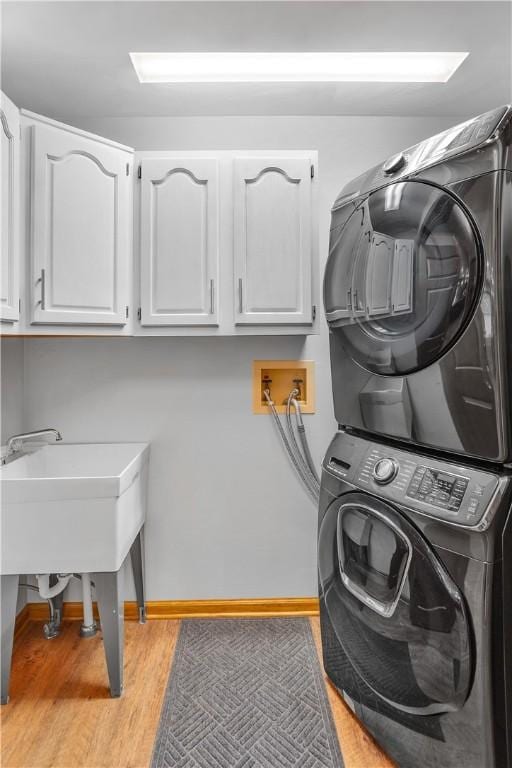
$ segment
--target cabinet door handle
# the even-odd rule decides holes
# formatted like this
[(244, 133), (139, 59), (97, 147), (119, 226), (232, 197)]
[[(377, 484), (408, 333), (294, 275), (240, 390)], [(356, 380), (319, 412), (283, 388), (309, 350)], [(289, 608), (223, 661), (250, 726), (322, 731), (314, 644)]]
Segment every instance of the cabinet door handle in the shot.
[(36, 282), (41, 284), (40, 300), (36, 303), (40, 306), (41, 310), (45, 310), (45, 269), (41, 269), (41, 274), (40, 278)]
[(210, 279), (210, 314), (214, 315), (215, 307), (215, 295), (214, 282), (214, 278)]
[(239, 309), (239, 314), (243, 314), (243, 282), (242, 278), (239, 278), (238, 283), (238, 287)]

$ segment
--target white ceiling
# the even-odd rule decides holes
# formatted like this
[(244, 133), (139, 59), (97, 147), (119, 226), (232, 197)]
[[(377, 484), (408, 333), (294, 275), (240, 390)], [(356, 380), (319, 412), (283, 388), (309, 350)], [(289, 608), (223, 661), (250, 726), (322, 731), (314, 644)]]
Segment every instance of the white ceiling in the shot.
[[(507, 2), (402, 2), (332, 2), (211, 2), (134, 2), (47, 2), (7, 2), (2, 5), (2, 88), (18, 105), (65, 121), (84, 116), (257, 115), (430, 115), (471, 116), (511, 100), (511, 4)], [(301, 50), (410, 50), (470, 51), (470, 55), (447, 84), (363, 84), (359, 83), (321, 84), (140, 84), (129, 60), (128, 51), (173, 51)]]

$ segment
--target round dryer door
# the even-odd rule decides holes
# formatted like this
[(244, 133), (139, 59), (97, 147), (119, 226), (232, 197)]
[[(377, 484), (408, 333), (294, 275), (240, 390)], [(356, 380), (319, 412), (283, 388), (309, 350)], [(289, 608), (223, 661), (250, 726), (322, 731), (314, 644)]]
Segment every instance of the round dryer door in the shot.
[(427, 182), (407, 181), (391, 184), (373, 193), (354, 211), (344, 226), (331, 232), (330, 252), (324, 279), (324, 300), (327, 320), (333, 333), (340, 334), (346, 351), (360, 365), (373, 373), (385, 375), (403, 375), (423, 368), (434, 362), (450, 348), (463, 331), (472, 315), (480, 289), (481, 258), (478, 236), (468, 212), (452, 194)]
[[(463, 705), (469, 692), (472, 670), (470, 630), (462, 595), (431, 547), (414, 525), (390, 505), (364, 493), (354, 492), (339, 497), (329, 508), (321, 524), (319, 535), (319, 568), (323, 634), (328, 640), (323, 656), (334, 671), (335, 684), (363, 702), (375, 707), (375, 699), (411, 715), (430, 715), (458, 709)], [(373, 702), (365, 701), (364, 690)]]

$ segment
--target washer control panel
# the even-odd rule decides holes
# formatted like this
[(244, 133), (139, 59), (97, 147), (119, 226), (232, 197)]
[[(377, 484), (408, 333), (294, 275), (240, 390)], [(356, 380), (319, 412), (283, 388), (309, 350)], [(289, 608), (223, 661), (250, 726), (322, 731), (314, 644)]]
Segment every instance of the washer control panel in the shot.
[(471, 527), (478, 525), (498, 485), (498, 479), (490, 473), (400, 451), (351, 436), (359, 461), (352, 466), (353, 471), (345, 470), (345, 477), (361, 488), (430, 516)]

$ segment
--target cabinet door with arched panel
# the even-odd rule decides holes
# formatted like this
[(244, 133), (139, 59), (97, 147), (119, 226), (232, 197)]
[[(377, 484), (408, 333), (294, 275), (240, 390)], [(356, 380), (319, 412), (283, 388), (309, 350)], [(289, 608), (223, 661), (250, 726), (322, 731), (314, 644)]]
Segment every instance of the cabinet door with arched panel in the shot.
[(1, 186), (1, 262), (0, 285), (0, 320), (14, 324), (19, 318), (19, 261), (20, 257), (19, 246), (19, 199), (20, 191), (19, 178), (20, 128), (19, 109), (1, 92), (0, 100)]
[(31, 278), (32, 323), (124, 326), (128, 319), (131, 261), (131, 246), (133, 151), (127, 148), (66, 126), (35, 120), (32, 125), (32, 171)]
[(294, 157), (238, 157), (234, 164), (234, 256), (235, 278), (234, 292), (236, 324), (305, 325), (312, 323), (312, 252), (313, 240), (312, 211), (313, 162), (311, 158), (303, 155)]
[(144, 158), (140, 166), (141, 190), (140, 272), (141, 278), (141, 324), (148, 326), (218, 326), (219, 287), (218, 163), (215, 157), (167, 156)]

